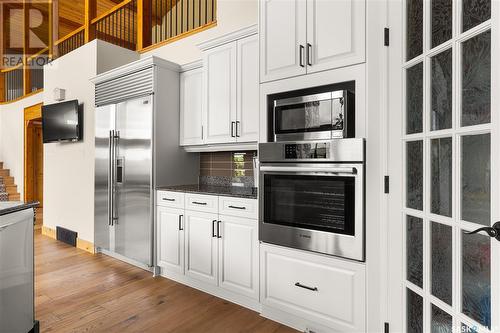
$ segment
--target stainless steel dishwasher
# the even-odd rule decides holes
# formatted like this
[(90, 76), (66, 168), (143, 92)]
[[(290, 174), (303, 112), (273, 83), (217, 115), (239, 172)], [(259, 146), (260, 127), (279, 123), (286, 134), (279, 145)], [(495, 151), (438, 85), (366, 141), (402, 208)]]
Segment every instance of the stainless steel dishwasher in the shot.
[(34, 208), (37, 204), (25, 204), (21, 202), (2, 202), (0, 206), (0, 333), (16, 333), (39, 332), (38, 324), (34, 318), (34, 253), (33, 238)]

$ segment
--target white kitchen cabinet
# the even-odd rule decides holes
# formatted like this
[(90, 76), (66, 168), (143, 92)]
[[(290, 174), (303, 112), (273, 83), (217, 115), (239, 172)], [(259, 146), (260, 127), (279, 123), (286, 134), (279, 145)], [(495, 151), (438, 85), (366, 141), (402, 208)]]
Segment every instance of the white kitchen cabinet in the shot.
[(235, 121), (237, 99), (236, 94), (236, 87), (237, 73), (236, 62), (237, 46), (236, 42), (231, 42), (215, 48), (210, 49), (204, 52), (204, 88), (206, 108), (204, 114), (204, 123), (206, 124), (205, 143), (210, 144), (236, 142), (236, 119)]
[(307, 0), (307, 43), (306, 47), (307, 57), (307, 72), (310, 73), (341, 67), (364, 62), (365, 56), (365, 0)]
[(259, 263), (258, 238), (257, 221), (249, 219), (222, 215), (219, 218), (220, 222), (219, 233), (219, 286), (224, 289), (258, 300), (259, 286)]
[(306, 4), (306, 0), (265, 0), (260, 2), (260, 74), (262, 82), (285, 78), (299, 75), (306, 74), (305, 57), (305, 48), (307, 41)]
[(157, 256), (158, 266), (168, 270), (182, 274), (184, 273), (184, 241), (183, 220), (184, 210), (180, 209), (158, 206), (157, 209), (157, 227), (158, 241)]
[(365, 0), (296, 0), (292, 1), (272, 0), (264, 0), (260, 6), (260, 82), (266, 82), (361, 63), (365, 61)]
[(259, 134), (259, 79), (258, 38), (257, 34), (249, 37), (244, 38), (237, 41), (237, 103), (236, 118), (233, 120), (236, 121), (236, 142), (257, 142)]
[(209, 284), (217, 285), (218, 281), (218, 256), (218, 240), (216, 234), (218, 215), (210, 213), (190, 211), (185, 211), (185, 275)]
[(202, 117), (203, 103), (203, 69), (201, 67), (180, 73), (180, 108), (181, 112), (180, 121), (180, 145), (183, 146), (203, 144), (203, 121)]
[(336, 332), (366, 332), (366, 325), (365, 266), (361, 263), (306, 252), (272, 245), (263, 245), (260, 250), (260, 270), (262, 287), (261, 292), (261, 299), (264, 317), (274, 309), (285, 312), (287, 318), (281, 318), (284, 322), (301, 322), (305, 326), (299, 328), (303, 330), (310, 329), (315, 331), (315, 325), (321, 325), (327, 327)]

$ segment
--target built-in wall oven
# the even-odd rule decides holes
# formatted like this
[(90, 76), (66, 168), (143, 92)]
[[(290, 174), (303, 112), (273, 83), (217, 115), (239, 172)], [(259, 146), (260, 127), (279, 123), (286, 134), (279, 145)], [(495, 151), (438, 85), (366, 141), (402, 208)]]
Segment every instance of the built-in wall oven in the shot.
[(263, 143), (259, 145), (260, 163), (259, 207), (259, 239), (264, 242), (327, 254), (361, 261), (365, 260), (364, 244), (365, 160), (365, 145), (363, 139), (342, 139), (338, 140), (289, 142)]

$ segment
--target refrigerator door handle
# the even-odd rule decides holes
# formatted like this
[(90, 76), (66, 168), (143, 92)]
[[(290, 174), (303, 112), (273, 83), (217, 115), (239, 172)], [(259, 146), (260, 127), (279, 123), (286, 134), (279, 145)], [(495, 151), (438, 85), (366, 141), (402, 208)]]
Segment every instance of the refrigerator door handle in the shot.
[(110, 129), (109, 134), (109, 149), (108, 176), (108, 215), (108, 225), (112, 226), (113, 206), (113, 187), (112, 183), (113, 175), (113, 149), (114, 135), (114, 131)]
[(113, 195), (112, 204), (112, 224), (110, 225), (114, 225), (117, 224), (118, 218), (117, 214), (116, 199), (117, 177), (117, 167), (118, 169), (117, 162), (117, 152), (119, 139), (119, 135), (120, 135), (119, 131), (113, 131), (113, 145), (112, 152), (113, 150), (112, 163), (112, 170), (113, 168), (112, 177), (112, 197)]

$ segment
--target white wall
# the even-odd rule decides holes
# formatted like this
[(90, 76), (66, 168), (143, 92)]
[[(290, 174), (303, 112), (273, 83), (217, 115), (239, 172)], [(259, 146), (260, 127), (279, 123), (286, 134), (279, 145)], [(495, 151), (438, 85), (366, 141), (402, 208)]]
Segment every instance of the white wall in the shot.
[(226, 34), (251, 25), (257, 24), (258, 18), (258, 0), (217, 0), (217, 26), (166, 45), (145, 53), (140, 56), (143, 57), (153, 55), (172, 61), (181, 65), (201, 59), (201, 53), (196, 45), (200, 43)]
[(55, 103), (52, 92), (56, 88), (66, 89), (66, 100), (78, 99), (84, 106), (84, 132), (83, 141), (75, 143), (57, 143), (45, 144), (44, 151), (44, 225), (51, 228), (59, 226), (78, 232), (78, 238), (94, 242), (94, 90), (94, 86), (89, 80), (98, 74), (138, 59), (138, 54), (101, 41), (96, 40), (56, 60), (44, 68), (44, 89), (43, 100), (44, 104)]
[(15, 183), (18, 187), (18, 191), (23, 199), (24, 194), (24, 110), (25, 108), (42, 102), (43, 94), (39, 93), (11, 104), (0, 105), (0, 161), (4, 161), (4, 168), (10, 169), (10, 175), (15, 178)]

